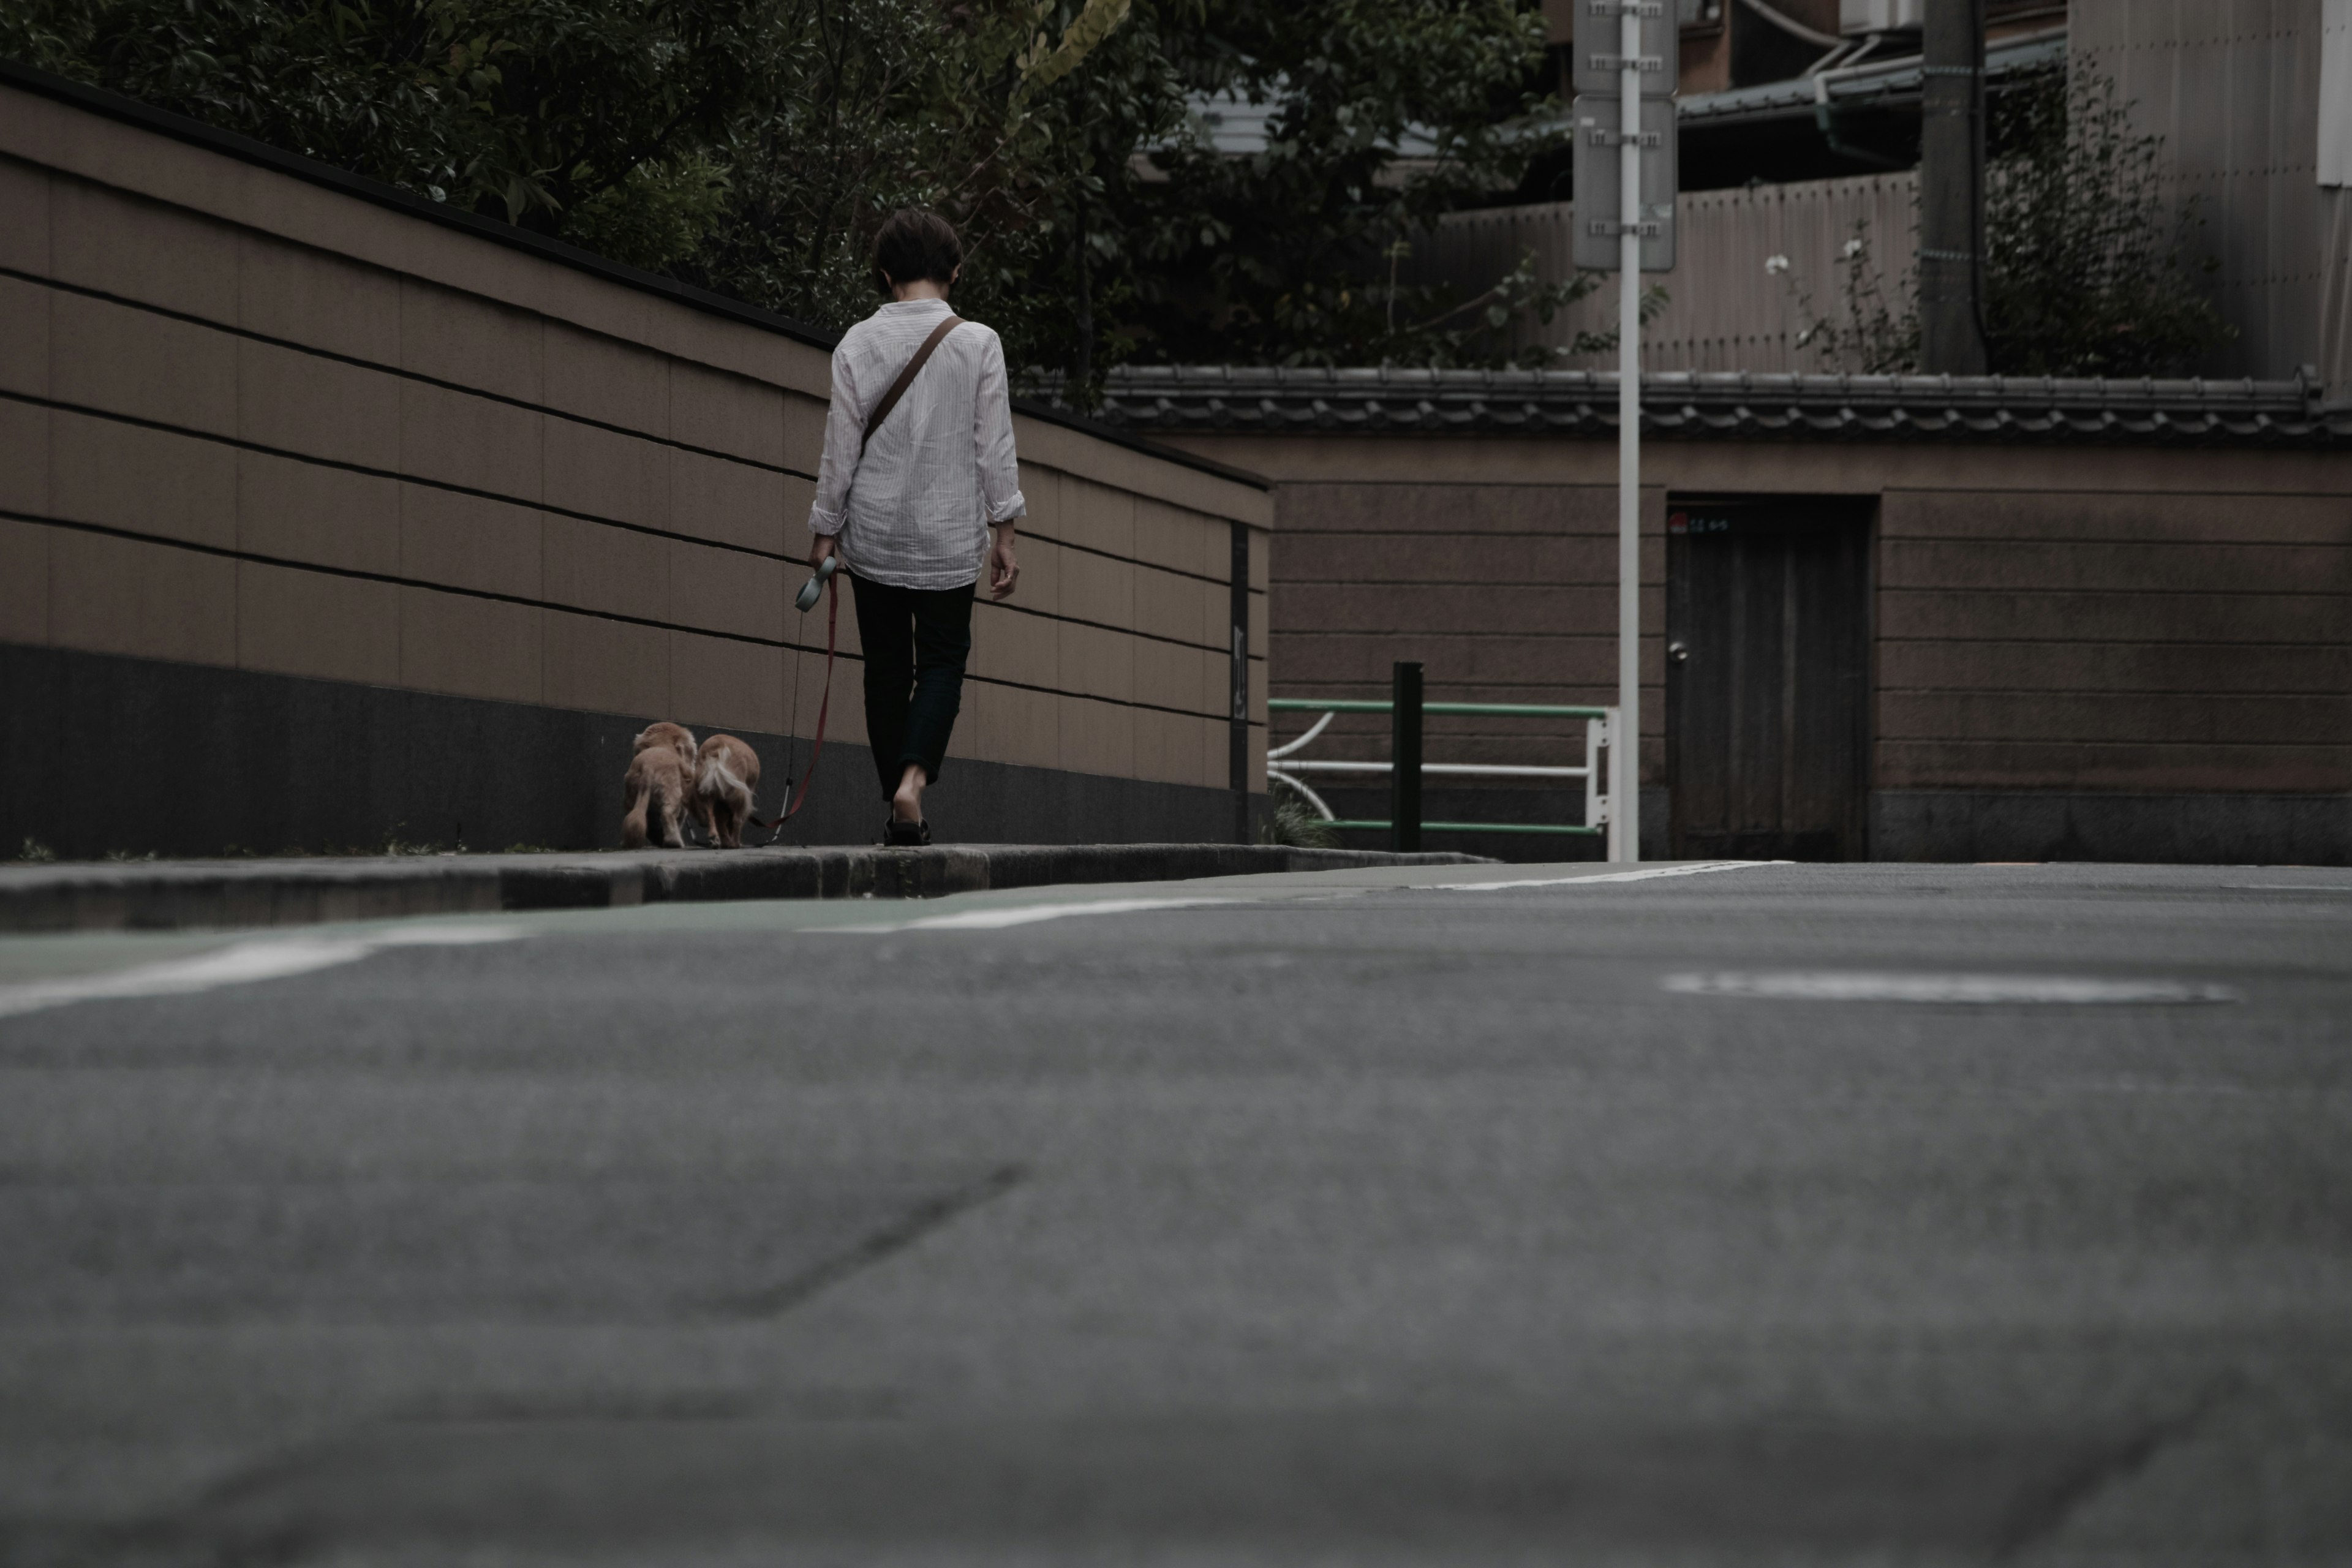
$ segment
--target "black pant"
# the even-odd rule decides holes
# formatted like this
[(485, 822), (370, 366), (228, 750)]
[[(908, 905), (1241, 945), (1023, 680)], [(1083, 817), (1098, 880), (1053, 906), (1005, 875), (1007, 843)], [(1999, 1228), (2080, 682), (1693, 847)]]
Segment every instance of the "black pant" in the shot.
[(977, 583), (949, 590), (909, 589), (852, 577), (854, 599), (865, 661), (865, 694), (868, 741), (885, 798), (894, 795), (908, 764), (920, 763), (929, 780), (937, 780), (961, 702), (961, 689), (971, 642), (971, 619)]

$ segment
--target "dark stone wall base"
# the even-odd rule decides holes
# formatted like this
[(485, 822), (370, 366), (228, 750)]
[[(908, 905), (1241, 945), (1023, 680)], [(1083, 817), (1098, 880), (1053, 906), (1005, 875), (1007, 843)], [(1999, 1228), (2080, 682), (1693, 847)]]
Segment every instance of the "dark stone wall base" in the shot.
[[(66, 858), (381, 850), (389, 843), (481, 850), (609, 848), (619, 845), (622, 777), (635, 733), (656, 716), (587, 712), (0, 643), (0, 858), (14, 858), (27, 837)], [(927, 811), (940, 841), (1046, 844), (1233, 841), (1235, 797), (1228, 791), (955, 759), (927, 796)], [(780, 841), (808, 846), (873, 843), (887, 810), (866, 748), (828, 743), (806, 806)], [(762, 813), (774, 813), (809, 760), (807, 742), (734, 731), (761, 755)]]
[(1873, 858), (1897, 861), (2095, 861), (2121, 863), (2352, 865), (2352, 795), (2192, 794), (2161, 795), (1971, 791), (1879, 791), (1872, 798)]

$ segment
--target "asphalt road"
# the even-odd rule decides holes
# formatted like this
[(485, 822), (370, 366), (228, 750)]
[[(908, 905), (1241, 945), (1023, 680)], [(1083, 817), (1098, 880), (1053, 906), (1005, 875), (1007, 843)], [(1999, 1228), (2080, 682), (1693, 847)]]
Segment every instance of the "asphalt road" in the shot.
[(0, 942), (0, 1563), (295, 1564), (2324, 1563), (2352, 1556), (2352, 871), (2283, 868), (1760, 867), (1616, 881), (1578, 866), (1475, 868), (974, 895), (935, 902), (700, 906), (229, 935), (20, 938)]

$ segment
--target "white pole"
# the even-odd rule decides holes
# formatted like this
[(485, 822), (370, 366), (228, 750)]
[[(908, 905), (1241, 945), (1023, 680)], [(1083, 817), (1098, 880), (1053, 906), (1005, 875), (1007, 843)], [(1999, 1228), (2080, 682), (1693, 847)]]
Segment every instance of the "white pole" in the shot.
[(1642, 102), (1639, 60), (1642, 29), (1636, 5), (1628, 4), (1621, 13), (1621, 160), (1619, 462), (1619, 724), (1612, 741), (1615, 776), (1611, 817), (1611, 858), (1630, 861), (1640, 859), (1639, 800), (1640, 565), (1639, 338)]

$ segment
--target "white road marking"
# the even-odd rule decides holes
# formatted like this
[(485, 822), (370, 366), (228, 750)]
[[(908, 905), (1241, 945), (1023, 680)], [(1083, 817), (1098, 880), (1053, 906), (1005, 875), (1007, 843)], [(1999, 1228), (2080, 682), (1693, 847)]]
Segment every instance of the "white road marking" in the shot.
[(221, 987), (293, 976), (351, 963), (388, 946), (467, 945), (514, 940), (528, 934), (520, 928), (499, 926), (421, 925), (392, 928), (348, 937), (286, 937), (243, 942), (197, 956), (100, 973), (0, 986), (0, 1016), (11, 1016), (85, 1001), (191, 994)]
[(1108, 914), (1232, 904), (1238, 901), (1223, 898), (1108, 900), (981, 909), (884, 923), (871, 923), (815, 929), (846, 933), (871, 934), (925, 930), (995, 930), (1075, 916)]
[(2352, 894), (2352, 885), (2292, 884), (2222, 884), (2223, 889), (2231, 890), (2290, 890), (2303, 892), (2318, 892), (2338, 894)]
[(1663, 978), (1662, 988), (1683, 994), (1817, 1001), (1985, 1005), (1989, 1004), (2119, 1005), (2225, 1003), (2240, 1001), (2239, 993), (2226, 986), (2174, 982), (2006, 974), (1785, 971), (1676, 973)]
[(1778, 860), (1774, 861), (1727, 861), (1652, 868), (1621, 872), (1592, 874), (1576, 877), (1503, 881), (1433, 884), (1425, 885), (1432, 890), (1480, 891), (1637, 881), (1661, 878), (1682, 877), (1766, 866), (1788, 865), (1793, 862)]

